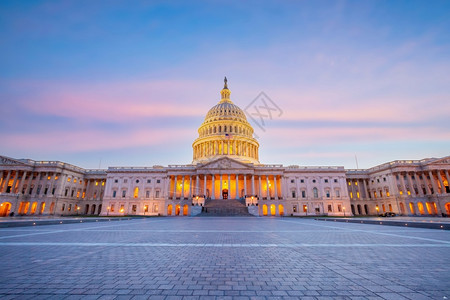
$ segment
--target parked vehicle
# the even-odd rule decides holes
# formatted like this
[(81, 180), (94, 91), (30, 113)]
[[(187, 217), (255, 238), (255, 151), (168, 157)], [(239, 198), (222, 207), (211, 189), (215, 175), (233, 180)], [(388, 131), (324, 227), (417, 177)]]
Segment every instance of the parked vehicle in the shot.
[(394, 217), (397, 215), (393, 212), (387, 212), (380, 214), (379, 217)]

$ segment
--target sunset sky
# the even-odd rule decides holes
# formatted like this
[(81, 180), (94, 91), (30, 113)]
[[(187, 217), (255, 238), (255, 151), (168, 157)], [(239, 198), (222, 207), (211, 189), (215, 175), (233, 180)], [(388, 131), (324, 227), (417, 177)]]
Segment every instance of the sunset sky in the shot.
[(168, 1), (2, 1), (0, 7), (0, 155), (38, 160), (57, 160), (88, 168), (115, 166), (146, 166), (190, 163), (192, 159), (192, 143), (198, 135), (197, 130), (209, 109), (219, 101), (225, 75), (228, 79), (232, 101), (244, 110), (262, 91), (283, 111), (266, 122), (264, 131), (251, 121), (260, 144), (260, 162), (288, 165), (335, 165), (356, 168), (355, 154), (362, 169), (398, 159), (418, 159), (450, 155), (450, 1)]

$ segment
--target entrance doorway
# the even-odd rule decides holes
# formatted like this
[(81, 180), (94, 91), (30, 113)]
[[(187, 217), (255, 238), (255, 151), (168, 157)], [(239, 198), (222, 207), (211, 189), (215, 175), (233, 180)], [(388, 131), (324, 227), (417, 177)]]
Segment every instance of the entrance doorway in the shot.
[(223, 199), (228, 199), (228, 189), (223, 189), (222, 192)]

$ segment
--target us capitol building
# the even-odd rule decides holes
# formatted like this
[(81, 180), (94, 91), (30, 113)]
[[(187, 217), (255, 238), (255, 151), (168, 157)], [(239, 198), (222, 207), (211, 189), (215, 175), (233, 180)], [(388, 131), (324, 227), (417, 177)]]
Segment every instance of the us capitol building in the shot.
[(390, 211), (403, 215), (450, 215), (450, 157), (394, 161), (368, 169), (347, 170), (343, 167), (325, 166), (320, 167), (271, 165), (259, 163), (259, 143), (253, 136), (253, 129), (242, 110), (231, 101), (226, 79), (219, 103), (210, 109), (198, 130), (199, 137), (193, 142), (193, 160), (191, 164), (147, 167), (110, 167), (106, 170), (90, 170), (57, 161), (36, 161), (29, 159), (14, 159), (0, 155), (0, 216), (5, 217), (13, 215), (94, 215), (111, 216), (134, 215), (191, 216), (200, 214), (223, 215), (292, 216), (326, 215), (333, 216), (372, 215)]

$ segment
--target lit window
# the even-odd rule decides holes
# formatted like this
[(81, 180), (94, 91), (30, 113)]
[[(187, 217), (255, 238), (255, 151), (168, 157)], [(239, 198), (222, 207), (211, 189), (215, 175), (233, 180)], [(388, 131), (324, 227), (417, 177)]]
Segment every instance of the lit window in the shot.
[(306, 214), (307, 210), (307, 205), (303, 205), (303, 212), (305, 212)]
[(104, 180), (103, 182), (102, 180), (102, 186), (106, 185), (105, 184)]
[(80, 194), (80, 191), (77, 191), (77, 196), (75, 197), (79, 198)]
[(356, 187), (358, 184), (357, 180), (355, 183)]
[(357, 192), (357, 198), (360, 198), (360, 194), (361, 193)]
[(69, 183), (71, 180), (70, 176), (67, 180)]
[(351, 184), (350, 180), (348, 183), (349, 187)]
[(113, 212), (114, 212), (114, 204), (112, 204), (110, 208), (110, 211)]
[(77, 179), (74, 179), (74, 183), (78, 182), (77, 181)]
[(386, 194), (387, 195), (385, 196), (390, 197), (390, 193), (387, 189)]
[(51, 176), (48, 176), (47, 179), (50, 180), (51, 178)]
[(82, 197), (84, 200), (85, 196), (85, 192), (82, 193)]
[(95, 185), (98, 186), (98, 182), (96, 180)]

